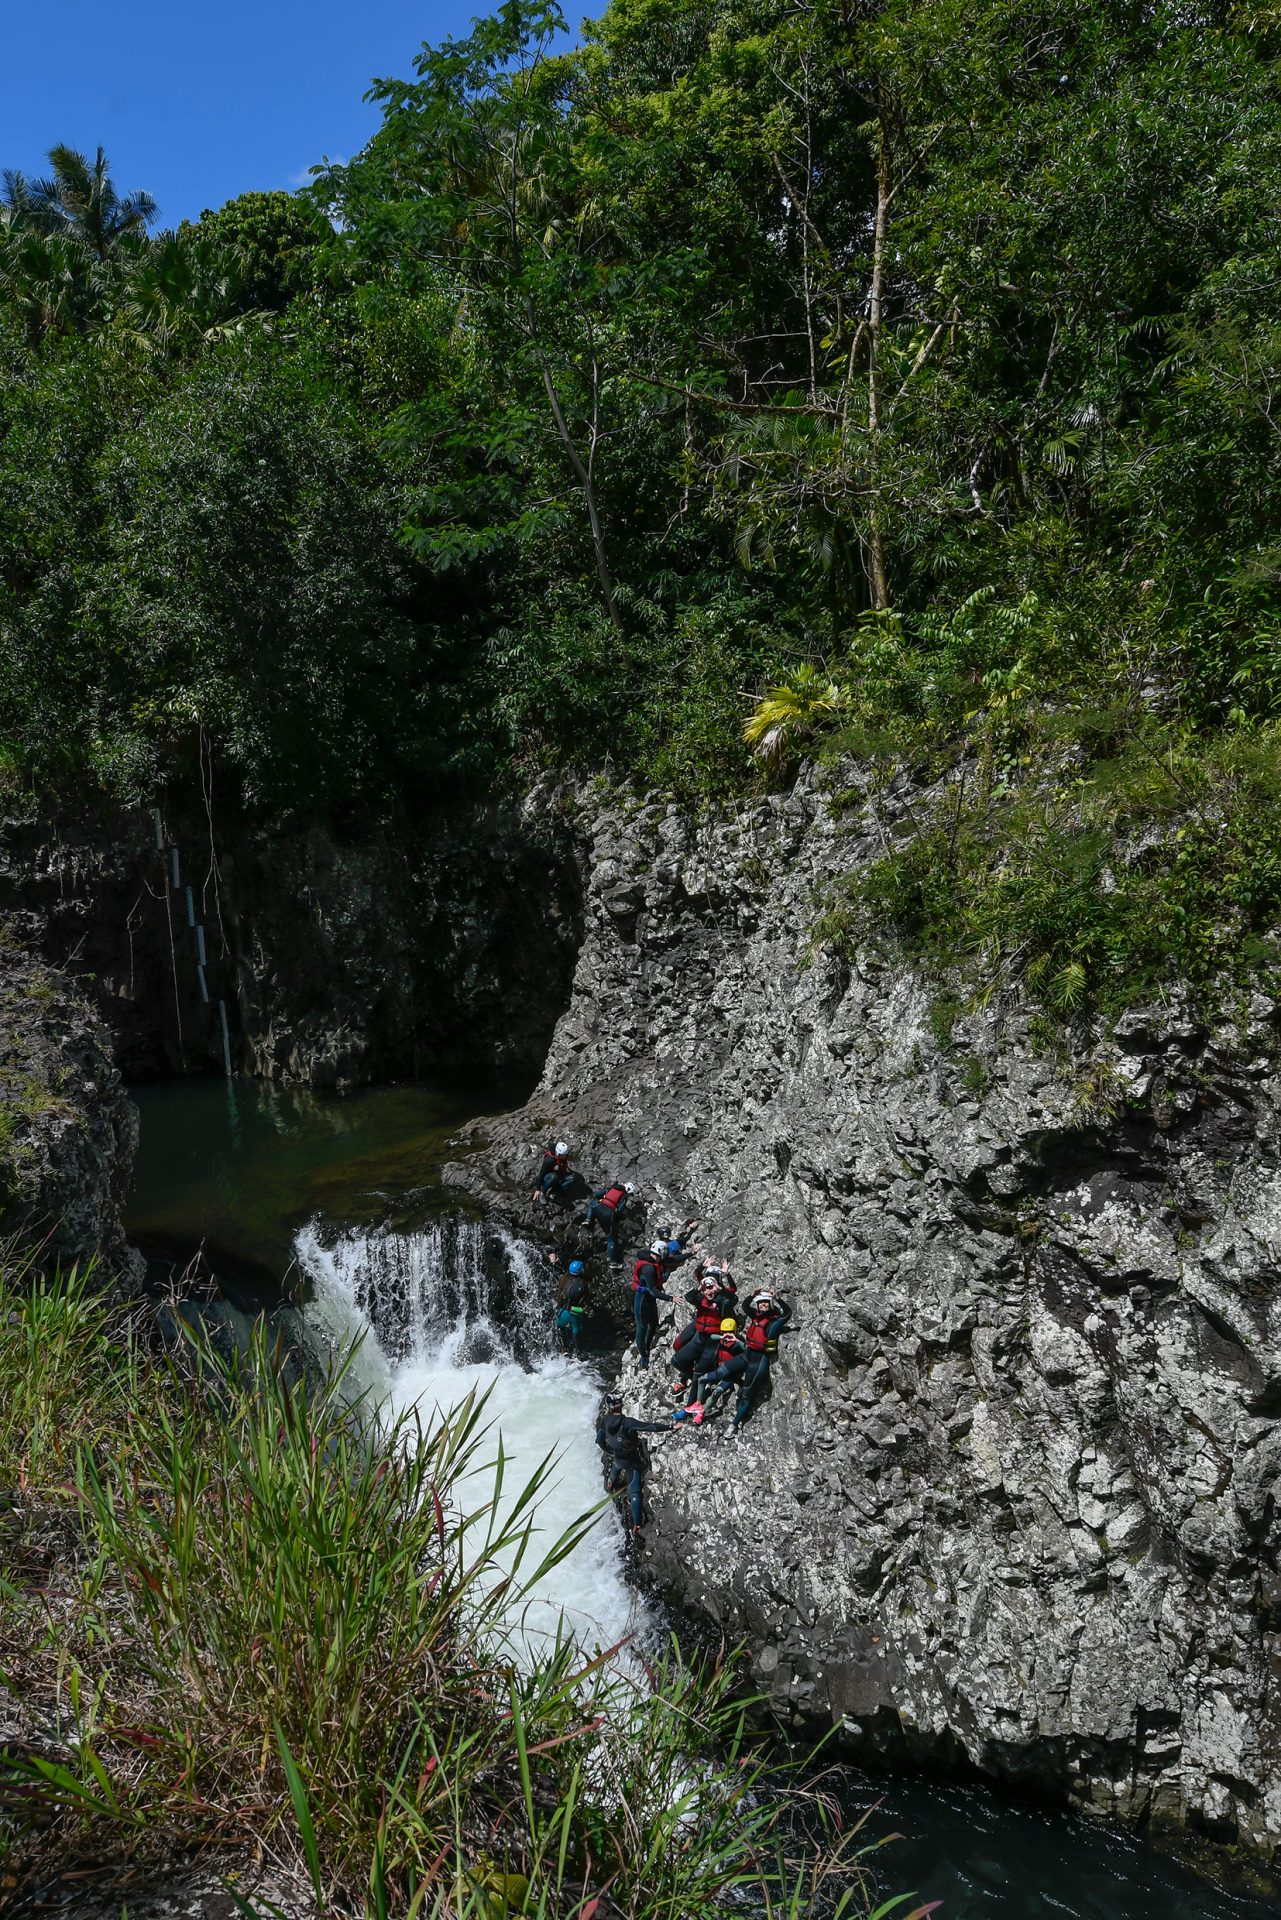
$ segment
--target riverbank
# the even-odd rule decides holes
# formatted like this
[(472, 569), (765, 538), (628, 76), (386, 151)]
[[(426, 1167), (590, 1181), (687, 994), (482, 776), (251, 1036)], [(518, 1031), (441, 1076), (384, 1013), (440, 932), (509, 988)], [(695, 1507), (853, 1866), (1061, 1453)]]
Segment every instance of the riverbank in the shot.
[(484, 1402), (474, 1395), (425, 1430), (407, 1415), (375, 1430), (338, 1383), (307, 1395), (285, 1384), (260, 1341), (245, 1385), (186, 1348), (166, 1360), (153, 1350), (149, 1317), (106, 1307), (87, 1284), (34, 1286), (19, 1274), (6, 1279), (0, 1355), (8, 1392), (0, 1426), (0, 1486), (22, 1489), (3, 1511), (6, 1581), (0, 1613), (0, 1663), (6, 1676), (2, 1809), (7, 1911), (37, 1913), (74, 1887), (87, 1899), (128, 1901), (138, 1884), (162, 1885), (198, 1858), (226, 1873), (253, 1912), (284, 1896), (286, 1913), (384, 1914), (407, 1908), (470, 1919), (740, 1912), (742, 1899), (802, 1897), (805, 1886), (851, 1887), (859, 1911), (857, 1846), (832, 1832), (831, 1851), (813, 1849), (821, 1803), (804, 1795), (806, 1846), (794, 1797), (768, 1755), (750, 1759), (732, 1673), (658, 1656), (640, 1687), (563, 1635), (532, 1661), (520, 1655), (521, 1594), (583, 1539), (588, 1519), (531, 1548), (526, 1521), (546, 1471), (504, 1515), (466, 1487), (487, 1447)]
[[(1140, 1823), (1152, 1820), (1265, 1855), (1275, 1843), (1271, 1662), (1279, 1576), (1269, 1520), (1278, 1444), (1275, 1162), (1279, 1143), (1275, 1004), (1259, 995), (1234, 1029), (1201, 1023), (1184, 1007), (1153, 1008), (1111, 1031), (1069, 1033), (1051, 1048), (1014, 1003), (950, 1007), (890, 949), (826, 950), (814, 937), (825, 879), (874, 858), (914, 801), (908, 789), (829, 789), (809, 776), (789, 794), (688, 816), (593, 787), (532, 797), (511, 815), (539, 846), (558, 845), (582, 888), (582, 940), (565, 1013), (538, 1001), (551, 1046), (539, 1091), (508, 1119), (486, 1125), (453, 1176), (483, 1213), (513, 1213), (547, 1129), (567, 1133), (588, 1169), (638, 1177), (661, 1219), (697, 1209), (746, 1275), (794, 1290), (803, 1326), (743, 1444), (763, 1461), (747, 1496), (729, 1473), (704, 1492), (656, 1470), (651, 1570), (757, 1654), (756, 1677), (807, 1738), (837, 1723), (851, 1757), (948, 1768), (961, 1760), (998, 1780)], [(365, 957), (381, 952), (385, 902), (359, 890), (335, 912), (350, 864), (335, 859), (295, 935), (324, 943), (366, 902)], [(236, 956), (267, 952), (280, 907), (227, 886)], [(396, 1045), (396, 1000), (363, 1001), (360, 1072)], [(81, 876), (64, 932), (93, 920), (101, 865), (64, 845), (58, 874)], [(334, 1033), (351, 1012), (353, 975), (338, 977), (312, 1031)], [(502, 943), (477, 924), (474, 943), (495, 958), (485, 992), (506, 992)], [(288, 1081), (297, 1062), (263, 1059)]]
[(142, 1263), (126, 1242), (121, 1222), (137, 1138), (137, 1117), (113, 1059), (110, 1034), (74, 980), (61, 970), (45, 964), (0, 922), (0, 1243), (38, 1249), (48, 1263), (97, 1260), (104, 1275), (128, 1285), (137, 1280)]
[[(604, 1287), (598, 1252), (584, 1245), (603, 1304), (588, 1329), (589, 1368), (574, 1370), (548, 1357), (551, 1278), (538, 1263), (550, 1229), (541, 1207), (518, 1235), (437, 1183), (449, 1154), (447, 1126), (423, 1128), (462, 1094), (429, 1087), (376, 1090), (341, 1098), (286, 1091), (256, 1082), (236, 1086), (236, 1126), (219, 1083), (140, 1089), (142, 1128), (135, 1220), (185, 1222), (188, 1237), (217, 1241), (229, 1207), (316, 1279), (308, 1315), (332, 1331), (359, 1332), (367, 1362), (401, 1405), (447, 1403), (480, 1379), (492, 1380), (511, 1462), (509, 1479), (550, 1445), (573, 1458), (573, 1472), (557, 1478), (553, 1509), (567, 1525), (597, 1493), (591, 1416), (604, 1372), (613, 1373), (629, 1342), (631, 1300)], [(906, 1768), (849, 1776), (842, 1799), (851, 1817), (873, 1810), (867, 1831), (877, 1839), (895, 1830), (905, 1837), (879, 1856), (882, 1893), (906, 1884), (941, 1902), (946, 1920), (1022, 1920), (1048, 1886), (1069, 1920), (1074, 1920), (1249, 1920), (1262, 1920), (1272, 1907), (1244, 1881), (1239, 1900), (1221, 1886), (1229, 1861), (1223, 1848), (1208, 1848), (1207, 1881), (1121, 1829), (996, 1791), (990, 1784)], [(556, 1588), (607, 1631), (663, 1638), (662, 1611), (650, 1580), (619, 1595), (621, 1541), (608, 1514), (586, 1575), (560, 1569)], [(672, 1450), (672, 1471), (705, 1478), (707, 1459), (694, 1435), (684, 1435)], [(315, 1212), (304, 1227), (295, 1224), (300, 1194)], [(562, 1252), (578, 1238), (568, 1220), (560, 1243)], [(397, 1142), (384, 1160), (373, 1141)], [(705, 1622), (711, 1651), (720, 1635)]]

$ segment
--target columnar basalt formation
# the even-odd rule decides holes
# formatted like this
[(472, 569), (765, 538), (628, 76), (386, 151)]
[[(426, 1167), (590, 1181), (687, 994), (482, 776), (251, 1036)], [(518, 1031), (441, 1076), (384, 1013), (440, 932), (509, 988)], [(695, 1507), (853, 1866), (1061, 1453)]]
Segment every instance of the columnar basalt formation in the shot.
[[(528, 1186), (535, 1148), (551, 1129), (568, 1137), (586, 1168), (634, 1177), (654, 1199), (651, 1223), (699, 1212), (708, 1246), (728, 1251), (742, 1280), (771, 1281), (796, 1307), (768, 1399), (739, 1437), (719, 1426), (675, 1435), (655, 1450), (647, 1550), (659, 1576), (752, 1647), (759, 1676), (806, 1726), (839, 1722), (856, 1751), (962, 1761), (1120, 1816), (1190, 1824), (1269, 1853), (1281, 1842), (1281, 1590), (1274, 1498), (1281, 1461), (1281, 1095), (1277, 1005), (1257, 994), (1228, 1032), (1171, 1013), (1135, 1014), (1051, 1062), (1017, 1011), (974, 1013), (945, 1028), (926, 982), (887, 952), (868, 949), (849, 965), (812, 942), (823, 889), (882, 850), (908, 796), (846, 790), (839, 805), (807, 781), (792, 792), (691, 823), (672, 808), (583, 800), (577, 823), (588, 880), (586, 930), (570, 1002), (530, 1107), (482, 1129), (488, 1145), (453, 1174), (500, 1207)], [(641, 1376), (629, 1361), (623, 1377), (646, 1413), (668, 1404), (665, 1368)]]

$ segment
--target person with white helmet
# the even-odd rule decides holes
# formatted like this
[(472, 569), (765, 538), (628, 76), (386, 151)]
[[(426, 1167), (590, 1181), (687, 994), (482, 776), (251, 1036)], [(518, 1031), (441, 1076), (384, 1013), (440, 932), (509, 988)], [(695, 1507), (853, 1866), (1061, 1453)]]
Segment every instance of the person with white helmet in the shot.
[(606, 1253), (609, 1264), (616, 1267), (622, 1265), (619, 1244), (619, 1232), (623, 1217), (637, 1190), (633, 1183), (615, 1183), (596, 1190), (587, 1207), (583, 1223), (587, 1228), (598, 1224), (606, 1234)]
[(668, 1297), (665, 1291), (667, 1242), (656, 1238), (649, 1248), (640, 1252), (633, 1265), (632, 1284), (634, 1300), (635, 1333), (640, 1367), (647, 1370), (651, 1351), (658, 1330), (660, 1301), (666, 1301)]
[(558, 1140), (544, 1149), (538, 1180), (538, 1186), (533, 1195), (534, 1201), (567, 1198), (572, 1191), (576, 1177), (570, 1166), (570, 1151), (568, 1143), (563, 1140)]
[(715, 1364), (714, 1357), (723, 1319), (737, 1313), (737, 1291), (727, 1268), (708, 1260), (700, 1260), (695, 1269), (696, 1285), (683, 1296), (694, 1309), (694, 1316), (678, 1335), (674, 1343), (672, 1363), (676, 1374), (672, 1390), (678, 1397), (688, 1389), (690, 1402), (697, 1398), (698, 1376)]
[(676, 1233), (656, 1237), (647, 1251), (640, 1252), (633, 1266), (632, 1282), (636, 1328), (636, 1340), (641, 1367), (647, 1370), (649, 1357), (658, 1328), (658, 1301), (667, 1301), (666, 1281), (672, 1271), (691, 1255), (685, 1243), (699, 1223), (692, 1218)]
[(748, 1304), (748, 1317), (744, 1332), (747, 1362), (739, 1384), (733, 1430), (739, 1430), (750, 1416), (768, 1380), (773, 1357), (777, 1354), (779, 1336), (791, 1327), (791, 1304), (766, 1287), (754, 1293)]

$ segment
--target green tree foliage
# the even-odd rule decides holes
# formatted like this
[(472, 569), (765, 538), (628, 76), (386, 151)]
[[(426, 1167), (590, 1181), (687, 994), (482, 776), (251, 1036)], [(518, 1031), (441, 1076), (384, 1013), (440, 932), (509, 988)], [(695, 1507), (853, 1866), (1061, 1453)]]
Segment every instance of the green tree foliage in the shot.
[(32, 182), (13, 170), (5, 170), (1, 195), (7, 223), (72, 241), (105, 262), (128, 237), (144, 234), (156, 219), (157, 207), (151, 196), (143, 191), (120, 196), (109, 173), (109, 163), (100, 145), (92, 162), (77, 150), (60, 143), (49, 151), (50, 174)]
[(304, 197), (282, 191), (244, 193), (217, 210), (205, 210), (196, 224), (185, 223), (177, 230), (180, 241), (196, 235), (219, 254), (231, 254), (245, 299), (257, 310), (279, 311), (309, 286), (316, 250), (330, 235), (329, 225), (316, 207)]
[[(377, 81), (380, 130), (350, 165), (323, 168), (307, 195), (251, 195), (155, 241), (98, 160), (54, 185), (7, 178), (0, 248), (0, 616), (7, 650), (0, 729), (20, 765), (147, 783), (182, 769), (202, 728), (246, 805), (382, 809), (408, 790), (569, 760), (688, 792), (725, 791), (826, 749), (945, 760), (965, 745), (1013, 792), (1104, 780), (1129, 750), (1205, 759), (1229, 814), (1240, 792), (1225, 743), (1281, 725), (1281, 462), (1277, 461), (1281, 144), (1274, 21), (1212, 0), (1135, 9), (1116, 0), (1060, 0), (1036, 10), (983, 0), (615, 0), (567, 53), (555, 5), (511, 0), (464, 38), (422, 48), (407, 78)], [(252, 719), (264, 686), (278, 711)]]

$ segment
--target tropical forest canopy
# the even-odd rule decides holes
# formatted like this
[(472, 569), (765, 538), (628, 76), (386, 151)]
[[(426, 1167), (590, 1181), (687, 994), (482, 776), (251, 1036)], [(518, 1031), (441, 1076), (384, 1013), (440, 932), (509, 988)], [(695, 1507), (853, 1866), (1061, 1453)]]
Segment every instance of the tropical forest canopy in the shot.
[(213, 770), (225, 802), (258, 818), (360, 821), (566, 763), (692, 797), (786, 776), (802, 754), (964, 773), (825, 925), (839, 940), (871, 910), (945, 961), (981, 955), (992, 979), (1016, 971), (1059, 1011), (1156, 979), (1169, 956), (1194, 980), (1262, 959), (1281, 906), (1281, 230), (1280, 22), (1237, 5), (1002, 0), (616, 0), (568, 53), (557, 9), (517, 1), (374, 86), (383, 125), (364, 152), (299, 195), (251, 194), (168, 233), (145, 194), (118, 191), (105, 160), (54, 147), (47, 180), (4, 176), (0, 240), (0, 747), (10, 786), (147, 797)]

